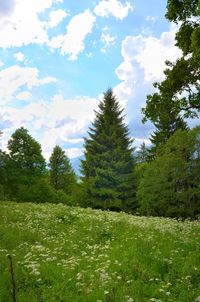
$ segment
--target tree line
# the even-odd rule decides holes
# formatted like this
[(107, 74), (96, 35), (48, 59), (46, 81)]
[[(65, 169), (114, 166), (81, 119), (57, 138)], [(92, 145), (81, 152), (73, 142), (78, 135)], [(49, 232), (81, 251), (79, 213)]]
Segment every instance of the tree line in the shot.
[(133, 149), (133, 141), (130, 137), (128, 128), (124, 121), (123, 111), (111, 89), (106, 91), (97, 111), (94, 121), (89, 129), (84, 145), (85, 149), (84, 158), (81, 162), (81, 170), (82, 176), (79, 182), (65, 153), (59, 146), (55, 146), (47, 166), (42, 154), (40, 144), (32, 138), (25, 128), (16, 129), (8, 143), (8, 153), (0, 151), (0, 198), (21, 201), (46, 202), (62, 202), (72, 206), (77, 204), (81, 206), (149, 215), (176, 217), (197, 217), (200, 213), (200, 125), (190, 130), (185, 119), (198, 117), (200, 109), (200, 29), (199, 22), (200, 10), (199, 1), (190, 0), (186, 1), (176, 0), (168, 0), (166, 17), (170, 21), (179, 22), (180, 26), (176, 36), (176, 44), (182, 51), (182, 57), (175, 62), (167, 62), (167, 67), (164, 72), (165, 78), (162, 82), (154, 84), (155, 90), (152, 94), (147, 96), (146, 106), (142, 110), (144, 117), (143, 122), (149, 120), (155, 125), (155, 131), (150, 137), (151, 145), (148, 149), (143, 142), (139, 150)]
[(0, 199), (6, 199), (20, 201), (45, 202), (62, 202), (70, 204), (72, 201), (74, 188), (77, 182), (77, 179), (69, 160), (64, 151), (57, 145), (53, 150), (48, 165), (43, 157), (40, 144), (29, 134), (27, 129), (21, 127), (13, 133), (7, 145), (8, 153), (0, 150)]

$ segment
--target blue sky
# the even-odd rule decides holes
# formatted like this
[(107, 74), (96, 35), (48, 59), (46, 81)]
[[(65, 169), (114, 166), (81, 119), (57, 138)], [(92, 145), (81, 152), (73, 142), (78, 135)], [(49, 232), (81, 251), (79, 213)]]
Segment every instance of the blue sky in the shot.
[(141, 108), (145, 103), (146, 95), (152, 92), (152, 83), (162, 80), (165, 60), (175, 61), (181, 53), (174, 45), (176, 26), (167, 22), (164, 17), (166, 10), (166, 0), (133, 0), (129, 1), (111, 0), (72, 1), (60, 0), (10, 0), (0, 1), (0, 128), (4, 132), (1, 141), (1, 148), (6, 149), (7, 141), (14, 130), (21, 126), (27, 127), (31, 135), (41, 143), (44, 156), (48, 159), (55, 145), (59, 144), (70, 158), (75, 158), (83, 154), (83, 138), (86, 134), (103, 93), (107, 88), (112, 87), (120, 103), (125, 108), (126, 120), (130, 129), (130, 134), (135, 140), (134, 145), (138, 146), (144, 141), (149, 144), (148, 138), (153, 129), (150, 123), (142, 124)]

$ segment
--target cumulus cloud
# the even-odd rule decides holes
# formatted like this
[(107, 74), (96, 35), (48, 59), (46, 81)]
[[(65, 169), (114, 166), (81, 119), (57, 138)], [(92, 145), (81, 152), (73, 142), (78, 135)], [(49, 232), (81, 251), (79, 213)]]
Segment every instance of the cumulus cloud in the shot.
[(130, 2), (127, 1), (124, 5), (119, 1), (117, 0), (101, 0), (97, 6), (95, 7), (94, 12), (97, 16), (106, 17), (107, 17), (110, 15), (111, 15), (120, 20), (123, 20), (126, 16), (127, 18), (128, 13), (133, 10), (133, 7)]
[(49, 44), (50, 47), (60, 50), (61, 54), (68, 54), (70, 59), (71, 60), (75, 60), (77, 59), (79, 54), (84, 50), (85, 46), (84, 41), (87, 35), (91, 32), (96, 20), (95, 16), (91, 13), (89, 9), (88, 9), (84, 11), (84, 12), (77, 15), (72, 18), (66, 28), (66, 34), (53, 37)]
[(132, 62), (128, 61), (129, 62), (124, 61), (117, 67), (115, 71), (117, 76), (121, 81), (114, 89), (114, 92), (119, 98), (123, 104), (123, 108), (131, 97), (132, 99), (134, 95), (135, 82), (136, 84), (137, 78), (137, 71)]
[(128, 36), (123, 40), (121, 50), (123, 61), (116, 69), (115, 72), (117, 76), (121, 82), (114, 88), (115, 92), (125, 103), (129, 100), (134, 99), (136, 89), (141, 89), (135, 85), (140, 82), (140, 87), (151, 85), (155, 81), (159, 81), (163, 79), (164, 74), (163, 72), (166, 67), (165, 62), (167, 60), (174, 61), (181, 55), (181, 51), (175, 46), (175, 39), (176, 27), (172, 27), (168, 32), (163, 32), (160, 37), (148, 36), (144, 36), (140, 35), (136, 36)]
[[(66, 144), (75, 144), (82, 143), (83, 139), (79, 136), (84, 136), (86, 133), (90, 124), (94, 117), (94, 110), (96, 110), (98, 106), (98, 101), (95, 99), (86, 97), (71, 99), (65, 99), (60, 94), (53, 97), (50, 102), (40, 101), (28, 104), (22, 108), (17, 108), (7, 107), (1, 111), (5, 120), (7, 120), (12, 126), (7, 134), (4, 138), (5, 143), (7, 141), (11, 132), (22, 125), (31, 130), (31, 134), (41, 143), (45, 157), (48, 158), (52, 151), (53, 147), (57, 144), (59, 144), (67, 149)], [(75, 157), (82, 153), (81, 148), (74, 147), (70, 148), (69, 155), (71, 157)]]
[(63, 21), (63, 19), (65, 19), (68, 14), (67, 12), (61, 9), (57, 9), (59, 10), (55, 10), (51, 11), (49, 17), (50, 17), (50, 21), (48, 22), (47, 26), (50, 28), (56, 27), (59, 23)]
[(159, 38), (152, 36), (145, 37), (141, 35), (135, 36), (127, 36), (122, 44), (122, 55), (124, 59), (125, 64), (131, 62), (138, 65), (144, 72), (144, 77), (145, 81), (150, 82), (160, 80), (164, 77), (163, 71), (166, 67), (165, 62), (166, 60), (175, 61), (181, 55), (181, 51), (175, 46), (175, 36), (177, 28), (173, 26), (168, 32), (163, 32)]
[[(0, 47), (4, 49), (15, 46), (15, 47), (19, 47), (33, 43), (43, 44), (48, 42), (48, 35), (46, 31), (46, 23), (40, 20), (39, 14), (44, 12), (47, 9), (52, 8), (53, 0), (32, 1), (18, 0), (13, 7), (13, 9), (8, 16), (3, 14), (0, 19)], [(7, 3), (7, 0), (3, 2)]]
[(55, 78), (51, 77), (40, 78), (39, 75), (39, 71), (37, 68), (23, 67), (17, 65), (13, 65), (13, 66), (7, 68), (0, 71), (0, 92), (1, 104), (3, 104), (7, 103), (11, 101), (15, 93), (20, 93), (20, 89), (25, 87), (29, 90), (30, 90), (34, 87), (54, 82), (57, 80)]
[(126, 108), (127, 117), (132, 135), (136, 137), (135, 144), (138, 145), (139, 141), (146, 139), (152, 133), (153, 125), (149, 122), (144, 125), (141, 122), (142, 119), (141, 108), (145, 106), (146, 95), (152, 92), (152, 82), (162, 80), (164, 75), (163, 72), (166, 67), (165, 62), (166, 60), (175, 61), (181, 54), (180, 50), (174, 46), (175, 42), (175, 37), (176, 27), (171, 27), (167, 32), (163, 32), (159, 37), (142, 35), (134, 36), (127, 36), (122, 43), (121, 51), (123, 59), (123, 62), (116, 68), (115, 72), (118, 78), (121, 82), (114, 88), (114, 91)]

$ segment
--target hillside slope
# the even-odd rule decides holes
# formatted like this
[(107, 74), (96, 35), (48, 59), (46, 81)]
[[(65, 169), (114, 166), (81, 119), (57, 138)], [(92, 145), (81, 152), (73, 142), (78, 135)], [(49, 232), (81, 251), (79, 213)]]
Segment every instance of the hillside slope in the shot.
[(200, 222), (179, 222), (172, 219), (137, 217), (121, 213), (113, 213), (77, 208), (71, 208), (64, 205), (20, 203), (0, 202), (0, 302), (7, 302), (12, 301), (12, 288), (7, 255), (12, 255), (16, 285), (17, 296), (18, 302), (34, 302), (38, 301), (53, 302), (74, 302), (78, 301), (87, 302), (113, 301), (120, 302), (146, 302), (150, 301), (159, 302), (189, 302), (200, 301)]

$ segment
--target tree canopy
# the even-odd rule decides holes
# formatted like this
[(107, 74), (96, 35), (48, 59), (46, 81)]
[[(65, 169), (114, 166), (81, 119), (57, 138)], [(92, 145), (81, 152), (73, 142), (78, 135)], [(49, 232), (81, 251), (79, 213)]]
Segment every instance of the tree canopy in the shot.
[(155, 160), (149, 163), (145, 170), (144, 174), (139, 186), (137, 195), (141, 208), (141, 213), (146, 214), (159, 216), (186, 217), (194, 217), (200, 213), (200, 144), (200, 126), (191, 130), (178, 130), (167, 142), (160, 150)]
[(122, 110), (121, 110), (118, 102), (112, 91), (110, 89), (104, 93), (104, 97), (99, 106), (99, 110), (96, 114), (96, 117), (88, 134), (88, 138), (85, 139), (85, 158), (82, 162), (83, 181), (86, 189), (87, 197), (91, 206), (105, 209), (126, 210), (131, 210), (136, 207), (135, 198), (135, 183), (133, 170), (134, 170), (133, 150), (131, 147), (132, 141), (129, 137), (129, 132), (127, 127), (123, 122)]
[(165, 78), (161, 83), (155, 83), (154, 85), (157, 90), (147, 97), (146, 107), (142, 109), (144, 116), (144, 121), (149, 120), (155, 125), (156, 129), (151, 141), (156, 144), (165, 142), (177, 129), (186, 129), (184, 118), (193, 118), (197, 117), (200, 110), (200, 35), (200, 5), (198, 0), (189, 0), (185, 1), (179, 0), (168, 0), (167, 7), (166, 18), (171, 22), (177, 23), (178, 29), (176, 35), (176, 46), (180, 48), (182, 52), (182, 56), (175, 62), (166, 61), (167, 67), (164, 72)]
[(76, 182), (76, 177), (69, 160), (67, 156), (60, 146), (55, 146), (52, 153), (49, 161), (50, 175), (50, 181), (53, 187), (56, 191), (61, 190), (62, 190), (67, 193), (71, 193), (73, 189), (73, 187)]

